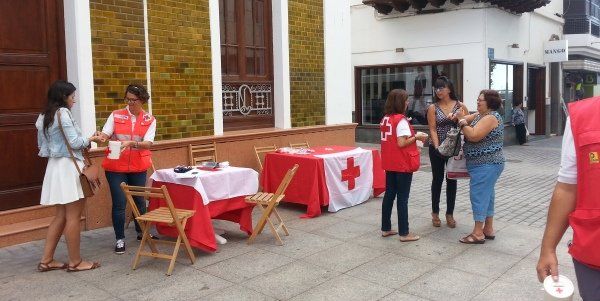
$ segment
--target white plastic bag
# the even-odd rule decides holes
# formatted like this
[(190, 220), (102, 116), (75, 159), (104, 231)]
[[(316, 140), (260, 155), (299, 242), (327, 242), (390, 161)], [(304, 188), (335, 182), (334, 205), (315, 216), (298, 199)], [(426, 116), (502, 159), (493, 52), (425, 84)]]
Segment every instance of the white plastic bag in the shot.
[(466, 165), (466, 159), (463, 154), (463, 150), (462, 145), (464, 144), (464, 140), (461, 139), (461, 147), (458, 155), (449, 158), (447, 163), (446, 170), (446, 177), (449, 179), (466, 179), (470, 178)]

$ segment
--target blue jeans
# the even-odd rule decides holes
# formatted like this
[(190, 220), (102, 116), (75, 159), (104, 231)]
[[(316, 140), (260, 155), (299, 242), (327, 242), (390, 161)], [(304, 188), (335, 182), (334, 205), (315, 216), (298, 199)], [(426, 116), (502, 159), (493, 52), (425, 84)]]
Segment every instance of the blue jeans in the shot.
[[(146, 172), (130, 173), (126, 173), (105, 171), (105, 173), (110, 189), (112, 200), (112, 216), (113, 226), (116, 237), (117, 240), (125, 238), (124, 230), (126, 201), (125, 195), (120, 186), (122, 182), (126, 183), (127, 185), (140, 186), (145, 186), (146, 182)], [(144, 198), (139, 196), (134, 196), (133, 198), (136, 205), (141, 214), (146, 213), (146, 204)], [(142, 233), (138, 223), (134, 219), (135, 228), (138, 233)]]
[(504, 168), (504, 163), (500, 164), (487, 164), (472, 166), (466, 165), (470, 176), (470, 197), (474, 219), (477, 222), (484, 222), (487, 217), (492, 217), (494, 214), (495, 186), (498, 179)]
[(412, 173), (407, 173), (390, 171), (386, 171), (386, 189), (382, 203), (382, 222), (381, 231), (391, 231), (391, 216), (394, 200), (397, 199), (398, 230), (399, 236), (405, 236), (409, 234), (408, 211), (408, 201), (412, 179)]

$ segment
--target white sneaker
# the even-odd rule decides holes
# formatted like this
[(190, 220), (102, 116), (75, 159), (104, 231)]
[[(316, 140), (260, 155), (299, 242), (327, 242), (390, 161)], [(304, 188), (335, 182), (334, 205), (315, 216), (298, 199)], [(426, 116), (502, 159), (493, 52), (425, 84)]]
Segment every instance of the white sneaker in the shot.
[(118, 239), (120, 240), (117, 240), (115, 248), (115, 253), (118, 254), (124, 254), (125, 252), (125, 243), (123, 239)]

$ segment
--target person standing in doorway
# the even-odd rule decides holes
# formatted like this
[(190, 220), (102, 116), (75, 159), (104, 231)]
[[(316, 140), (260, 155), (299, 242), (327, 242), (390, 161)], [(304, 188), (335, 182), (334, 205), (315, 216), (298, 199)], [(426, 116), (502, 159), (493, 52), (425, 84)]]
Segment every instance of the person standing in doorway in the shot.
[[(427, 111), (427, 118), (430, 132), (429, 153), (433, 177), (431, 186), (432, 218), (432, 223), (434, 227), (441, 227), (441, 221), (439, 217), (441, 189), (445, 176), (445, 169), (448, 159), (440, 154), (437, 149), (445, 138), (447, 133), (452, 127), (456, 127), (455, 115), (460, 112), (464, 115), (469, 114), (466, 106), (459, 101), (455, 91), (453, 83), (446, 76), (439, 76), (434, 83), (434, 103), (430, 105)], [(446, 222), (448, 227), (455, 228), (456, 224), (453, 214), (455, 204), (457, 185), (457, 180), (446, 179)]]
[(600, 97), (569, 103), (569, 116), (566, 122), (562, 146), (561, 165), (558, 173), (558, 177), (549, 207), (545, 231), (543, 236), (539, 260), (536, 269), (540, 283), (548, 276), (559, 277), (556, 249), (558, 244), (569, 226), (573, 229), (573, 239), (569, 246), (569, 252), (572, 256), (580, 294), (583, 300), (597, 300), (600, 296), (600, 229), (599, 225), (600, 217), (600, 188), (598, 181), (600, 173)]
[[(120, 185), (123, 181), (126, 185), (145, 186), (147, 171), (152, 164), (150, 148), (154, 140), (156, 128), (156, 119), (143, 110), (143, 105), (148, 101), (149, 95), (145, 87), (139, 84), (129, 84), (125, 91), (126, 107), (112, 112), (103, 128), (102, 133), (106, 139), (121, 142), (121, 153), (118, 159), (105, 158), (102, 164), (110, 188), (112, 200), (112, 214), (113, 226), (116, 237), (115, 254), (125, 254), (125, 236), (124, 232), (126, 199)], [(134, 200), (141, 214), (146, 213), (146, 203), (142, 197), (136, 196)], [(142, 229), (134, 219), (137, 234), (137, 239), (141, 240)]]
[[(401, 242), (405, 242), (418, 240), (419, 236), (409, 232), (408, 213), (408, 202), (413, 173), (419, 169), (420, 163), (420, 153), (416, 144), (417, 139), (423, 142), (427, 139), (427, 134), (419, 132), (415, 134), (414, 130), (404, 115), (408, 107), (408, 93), (404, 90), (394, 89), (388, 95), (385, 107), (385, 115), (380, 123), (381, 137), (382, 166), (386, 173), (386, 189), (382, 204), (382, 224), (381, 229), (383, 238), (399, 234)], [(391, 217), (394, 200), (397, 199), (398, 232), (391, 229)]]
[(522, 145), (527, 142), (527, 130), (525, 124), (525, 118), (523, 110), (523, 101), (516, 99), (513, 102), (513, 107), (512, 124), (515, 128), (517, 139), (519, 144)]

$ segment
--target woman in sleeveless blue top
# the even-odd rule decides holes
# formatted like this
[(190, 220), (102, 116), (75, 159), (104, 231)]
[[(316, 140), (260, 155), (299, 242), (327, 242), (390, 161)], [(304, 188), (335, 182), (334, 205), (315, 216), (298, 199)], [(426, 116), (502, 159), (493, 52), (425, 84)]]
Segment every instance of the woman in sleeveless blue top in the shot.
[(475, 224), (472, 233), (460, 239), (460, 242), (468, 244), (483, 244), (486, 239), (494, 239), (493, 219), (494, 213), (495, 185), (504, 168), (505, 159), (503, 153), (504, 126), (502, 118), (497, 111), (501, 106), (502, 100), (498, 92), (493, 90), (482, 90), (477, 101), (477, 113), (466, 116), (459, 120), (459, 125), (462, 129), (465, 139), (463, 150), (465, 156), (470, 177), (470, 196)]

